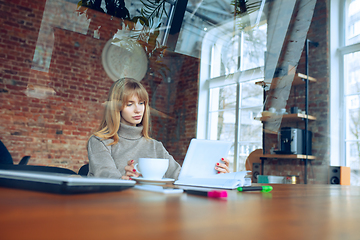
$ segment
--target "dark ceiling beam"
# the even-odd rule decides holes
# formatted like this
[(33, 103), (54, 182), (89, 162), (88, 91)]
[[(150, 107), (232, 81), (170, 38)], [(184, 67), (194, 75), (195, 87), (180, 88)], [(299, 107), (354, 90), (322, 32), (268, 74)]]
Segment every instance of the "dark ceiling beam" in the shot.
[(166, 44), (169, 50), (174, 51), (175, 51), (176, 45), (181, 27), (183, 22), (184, 16), (186, 9), (188, 1), (189, 0), (179, 0), (177, 1), (170, 4), (172, 4), (173, 12), (171, 20), (170, 28)]

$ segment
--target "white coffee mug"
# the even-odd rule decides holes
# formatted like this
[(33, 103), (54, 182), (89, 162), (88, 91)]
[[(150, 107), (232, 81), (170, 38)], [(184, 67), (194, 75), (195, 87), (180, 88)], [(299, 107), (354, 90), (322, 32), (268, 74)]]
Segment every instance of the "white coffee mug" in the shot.
[(158, 180), (162, 179), (168, 168), (169, 164), (169, 159), (151, 158), (139, 158), (139, 161), (134, 166), (137, 172), (141, 173), (143, 177), (147, 179)]

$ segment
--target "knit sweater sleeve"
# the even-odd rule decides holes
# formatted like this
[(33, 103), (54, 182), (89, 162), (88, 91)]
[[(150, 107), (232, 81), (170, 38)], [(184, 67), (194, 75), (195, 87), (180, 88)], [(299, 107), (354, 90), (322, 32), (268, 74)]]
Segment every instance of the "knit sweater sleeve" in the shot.
[(174, 158), (169, 154), (169, 167), (166, 173), (165, 174), (165, 178), (172, 178), (177, 180), (180, 173), (181, 167), (178, 162), (176, 162)]
[(89, 139), (88, 144), (89, 171), (88, 176), (98, 177), (105, 178), (121, 178), (121, 174), (117, 168), (115, 164), (114, 160), (111, 155), (111, 146), (108, 146), (110, 140), (108, 141), (101, 141), (97, 136), (93, 136)]
[(164, 156), (162, 157), (168, 159), (169, 159), (169, 166), (167, 171), (165, 174), (165, 178), (172, 178), (177, 180), (180, 173), (181, 167), (178, 162), (176, 162), (174, 158), (170, 155), (161, 142), (158, 142), (159, 146), (158, 146), (162, 151)]

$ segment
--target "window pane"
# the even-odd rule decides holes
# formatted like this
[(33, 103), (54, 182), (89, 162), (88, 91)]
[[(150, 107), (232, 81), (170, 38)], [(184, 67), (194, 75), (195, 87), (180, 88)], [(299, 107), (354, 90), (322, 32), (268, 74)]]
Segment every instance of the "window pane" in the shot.
[(346, 13), (346, 29), (345, 44), (348, 45), (360, 42), (360, 0), (348, 0), (346, 6), (347, 6)]
[(240, 109), (240, 141), (252, 141), (261, 143), (262, 135), (262, 125), (260, 121), (256, 120), (254, 120), (254, 116), (259, 112), (261, 111), (261, 107), (257, 108), (245, 109)]
[(235, 84), (220, 88), (218, 88), (210, 89), (210, 111), (216, 111), (220, 110), (225, 109), (235, 108), (236, 104), (236, 84)]
[(351, 168), (351, 185), (355, 185), (359, 186), (360, 184), (360, 175), (359, 171), (360, 167), (360, 141), (352, 141), (346, 143), (346, 166)]
[(231, 110), (229, 111), (225, 111), (210, 113), (210, 122), (209, 120), (210, 126), (210, 139), (213, 140), (217, 140), (234, 141), (235, 133), (235, 110)]
[(345, 95), (353, 94), (356, 93), (360, 93), (360, 51), (352, 53), (351, 53), (344, 56), (344, 70), (345, 76), (344, 74), (345, 84)]
[[(351, 185), (360, 185), (359, 171), (360, 167), (360, 100), (360, 51), (344, 55), (344, 79), (345, 111), (346, 111), (345, 118), (345, 142), (346, 166), (351, 167)], [(350, 34), (346, 36), (347, 44), (351, 44), (359, 42), (359, 34), (360, 26), (355, 23), (348, 32)], [(359, 19), (359, 12), (358, 10), (360, 1), (356, 0), (351, 3), (352, 8), (349, 9), (347, 23), (355, 18)]]
[(243, 48), (243, 53), (242, 57), (243, 61), (241, 63), (241, 70), (243, 71), (249, 69), (255, 68), (260, 66), (264, 66), (264, 54), (266, 50), (266, 41), (267, 25), (265, 24), (260, 26), (258, 27), (260, 28), (253, 28), (252, 30), (244, 32), (243, 37), (244, 37)]
[(222, 56), (221, 60), (224, 67), (225, 73), (226, 75), (229, 74), (233, 73), (239, 70), (240, 51), (240, 37), (237, 35), (233, 36), (226, 45), (223, 47), (221, 56)]
[(360, 169), (360, 141), (352, 141), (346, 143), (346, 155), (347, 163), (346, 165), (352, 169)]
[(346, 140), (360, 140), (360, 117), (359, 119), (360, 114), (359, 101), (360, 100), (358, 95), (354, 96), (351, 96), (346, 98), (346, 107), (347, 105), (346, 112)]
[(247, 107), (262, 106), (263, 102), (263, 91), (261, 87), (255, 84), (256, 81), (248, 81), (250, 82), (242, 83), (241, 86), (241, 107)]
[(360, 110), (360, 65), (360, 52), (356, 52), (354, 53), (348, 54), (344, 56), (344, 68), (345, 74), (344, 73), (345, 84), (345, 95), (346, 125), (346, 140), (359, 140), (360, 124), (359, 112)]

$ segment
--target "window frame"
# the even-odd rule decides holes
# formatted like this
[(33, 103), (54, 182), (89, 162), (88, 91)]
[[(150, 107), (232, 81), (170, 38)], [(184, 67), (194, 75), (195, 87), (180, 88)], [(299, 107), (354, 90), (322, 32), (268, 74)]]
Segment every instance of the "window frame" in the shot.
[[(234, 33), (233, 30), (238, 22), (239, 21), (229, 20), (229, 21), (220, 26), (213, 28), (205, 33), (202, 44), (201, 53), (198, 101), (197, 126), (196, 137), (199, 139), (210, 139), (209, 128), (210, 92), (211, 88), (234, 84), (236, 84), (237, 90), (236, 95), (239, 96), (240, 87), (240, 83), (252, 80), (264, 78), (264, 66), (257, 67), (241, 71), (236, 71), (233, 73), (225, 73), (221, 61), (221, 51), (224, 44), (229, 44), (223, 40), (227, 37), (233, 36), (238, 33), (240, 42), (243, 40), (243, 32), (239, 31)], [(240, 109), (239, 110), (240, 98), (236, 98), (235, 123), (234, 154), (233, 171), (238, 171), (238, 144), (235, 140), (240, 138), (239, 137), (238, 127), (240, 123), (239, 119)], [(224, 32), (231, 32), (231, 35), (224, 36)], [(213, 64), (219, 68), (217, 69), (212, 69)], [(240, 55), (244, 54), (240, 47)], [(221, 38), (213, 37), (215, 36), (222, 36)], [(266, 22), (262, 22), (261, 25), (266, 24)], [(241, 66), (237, 67), (241, 70)]]
[[(203, 89), (202, 94), (199, 93), (199, 104), (198, 119), (197, 134), (197, 138), (210, 139), (210, 131), (209, 120), (211, 111), (210, 110), (210, 90), (214, 88), (227, 86), (232, 85), (236, 85), (236, 93), (235, 116), (236, 116), (235, 123), (234, 155), (233, 171), (238, 171), (239, 169), (238, 162), (239, 164), (239, 151), (240, 133), (239, 131), (241, 122), (240, 121), (240, 98), (239, 98), (241, 83), (246, 83), (246, 82), (258, 79), (264, 79), (264, 68), (262, 67), (255, 68), (243, 71), (239, 71), (235, 73), (218, 77), (205, 79), (203, 82)], [(202, 118), (199, 117), (199, 111), (204, 107), (206, 107), (206, 112), (202, 116)]]
[(330, 166), (347, 166), (348, 164), (346, 157), (346, 108), (344, 88), (345, 83), (344, 59), (347, 54), (360, 51), (360, 42), (358, 43), (346, 45), (346, 5), (347, 0), (331, 0), (330, 5), (330, 82), (330, 157)]

